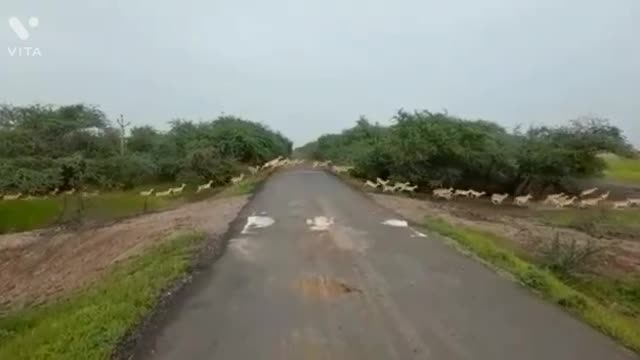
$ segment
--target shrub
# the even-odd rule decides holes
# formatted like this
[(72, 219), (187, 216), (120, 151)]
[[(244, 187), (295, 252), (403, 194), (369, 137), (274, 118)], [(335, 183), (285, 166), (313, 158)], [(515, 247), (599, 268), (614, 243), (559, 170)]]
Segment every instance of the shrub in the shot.
[(559, 233), (556, 233), (552, 241), (541, 249), (542, 261), (544, 266), (555, 273), (564, 276), (573, 276), (587, 268), (595, 258), (604, 249), (590, 241), (584, 244), (579, 245), (575, 238), (568, 241), (561, 241)]
[(286, 137), (260, 124), (231, 116), (222, 116), (212, 121), (197, 123), (186, 120), (174, 120), (168, 133), (163, 134), (148, 126), (133, 128), (127, 141), (124, 156), (120, 148), (120, 130), (112, 127), (105, 114), (96, 107), (83, 105), (63, 106), (59, 107), (36, 105), (20, 107), (1, 105), (0, 110), (0, 193), (21, 191), (25, 193), (44, 193), (58, 187), (62, 189), (91, 187), (108, 188), (128, 188), (152, 182), (172, 182), (178, 180), (192, 182), (212, 179), (218, 185), (226, 182), (237, 173), (241, 166), (260, 164), (279, 156), (289, 156), (292, 144)]
[(418, 111), (411, 113), (400, 110), (393, 119), (396, 124), (386, 127), (370, 124), (365, 118), (361, 118), (354, 127), (339, 134), (327, 134), (297, 150), (298, 153), (319, 160), (331, 160), (335, 163), (350, 163), (356, 166), (353, 173), (359, 177), (372, 179), (378, 177), (411, 182), (425, 188), (432, 180), (442, 180), (447, 186), (473, 187), (479, 190), (523, 193), (552, 186), (562, 188), (570, 184), (574, 178), (600, 175), (605, 165), (598, 153), (605, 151), (628, 153), (630, 146), (619, 130), (600, 119), (588, 119), (574, 120), (566, 126), (554, 127), (533, 127), (523, 133), (518, 130), (510, 133), (498, 125), (484, 120), (466, 120), (443, 113), (432, 113), (428, 111)]

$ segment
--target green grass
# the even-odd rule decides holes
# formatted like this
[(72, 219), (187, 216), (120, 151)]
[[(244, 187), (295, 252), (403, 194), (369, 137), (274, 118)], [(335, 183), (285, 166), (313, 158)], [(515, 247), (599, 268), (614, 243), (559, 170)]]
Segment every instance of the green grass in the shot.
[[(626, 296), (630, 299), (625, 304), (635, 303), (637, 294), (627, 291), (613, 283), (601, 279), (597, 285), (585, 281), (580, 283), (574, 282), (570, 279), (563, 279), (540, 267), (517, 256), (512, 252), (498, 245), (505, 240), (494, 235), (459, 226), (453, 226), (446, 222), (438, 219), (427, 219), (425, 223), (426, 227), (456, 241), (457, 245), (464, 250), (473, 254), (485, 262), (498, 269), (507, 272), (524, 285), (534, 290), (545, 298), (561, 306), (594, 327), (615, 339), (636, 352), (640, 352), (640, 323), (635, 319), (626, 315), (624, 311), (610, 305), (610, 301), (602, 301), (605, 296), (601, 291), (615, 287), (618, 294), (610, 294), (609, 300), (616, 296)], [(600, 298), (591, 295), (600, 293)]]
[(174, 236), (166, 242), (152, 249), (145, 254), (116, 266), (114, 270), (96, 283), (60, 301), (39, 307), (20, 311), (0, 319), (0, 359), (18, 360), (23, 359), (76, 359), (80, 360), (99, 359), (107, 359), (117, 343), (131, 327), (138, 323), (145, 314), (153, 307), (158, 296), (167, 285), (186, 273), (194, 250), (204, 238), (203, 234), (189, 233)]
[(608, 279), (590, 276), (592, 277), (582, 277), (569, 279), (571, 285), (582, 291), (608, 307), (614, 308), (619, 312), (625, 315), (636, 318), (640, 316), (640, 278), (612, 279)]
[(19, 200), (11, 201), (0, 201), (0, 233), (23, 231), (48, 226), (54, 223), (63, 210), (63, 203), (56, 199), (46, 199), (42, 200), (24, 201)]
[(640, 184), (640, 159), (634, 158), (625, 158), (610, 154), (605, 154), (601, 156), (606, 161), (608, 169), (605, 172), (605, 177), (612, 180), (630, 183), (636, 183)]
[(60, 196), (55, 198), (30, 200), (0, 201), (0, 233), (25, 231), (45, 227), (75, 219), (81, 217), (86, 220), (106, 220), (139, 214), (148, 211), (158, 210), (172, 206), (184, 201), (178, 197), (164, 198), (150, 197), (146, 198), (134, 193), (117, 192), (103, 194), (96, 197), (84, 199), (79, 196)]

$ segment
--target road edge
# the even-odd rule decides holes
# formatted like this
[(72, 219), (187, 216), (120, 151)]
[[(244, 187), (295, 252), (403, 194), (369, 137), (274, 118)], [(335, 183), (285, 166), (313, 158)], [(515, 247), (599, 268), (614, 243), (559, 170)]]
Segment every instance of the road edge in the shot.
[(198, 280), (204, 272), (216, 263), (226, 252), (229, 242), (233, 235), (241, 231), (244, 224), (244, 217), (254, 197), (261, 192), (264, 185), (273, 173), (257, 182), (246, 202), (238, 212), (236, 216), (230, 223), (224, 234), (216, 236), (208, 235), (201, 246), (193, 254), (189, 268), (185, 274), (168, 285), (158, 296), (152, 309), (118, 341), (109, 358), (116, 360), (127, 360), (137, 358), (152, 348), (152, 343), (158, 333), (167, 321), (172, 309), (180, 304), (187, 296), (189, 286)]

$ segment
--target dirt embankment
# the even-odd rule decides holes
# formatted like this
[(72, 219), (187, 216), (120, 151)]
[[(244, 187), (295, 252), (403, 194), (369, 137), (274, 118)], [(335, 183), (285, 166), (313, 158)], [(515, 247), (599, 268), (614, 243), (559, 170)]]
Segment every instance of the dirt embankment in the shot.
[(372, 198), (380, 204), (395, 211), (406, 218), (418, 223), (423, 223), (425, 216), (442, 219), (452, 224), (470, 227), (475, 229), (493, 234), (512, 241), (511, 246), (518, 250), (528, 254), (535, 254), (540, 248), (554, 239), (556, 233), (564, 240), (570, 241), (574, 239), (580, 244), (592, 242), (603, 247), (604, 251), (598, 271), (621, 274), (638, 273), (640, 269), (640, 239), (623, 239), (612, 237), (595, 237), (583, 232), (567, 228), (550, 226), (541, 221), (535, 211), (527, 209), (508, 206), (495, 207), (490, 204), (479, 201), (468, 201), (464, 200), (447, 202), (414, 199), (406, 197), (377, 194), (371, 194)]
[(13, 234), (0, 235), (0, 312), (4, 309), (14, 309), (30, 304), (37, 304), (78, 288), (96, 279), (114, 264), (135, 255), (167, 238), (171, 233), (181, 230), (193, 230), (202, 231), (211, 236), (222, 236), (226, 231), (230, 222), (234, 219), (247, 201), (247, 196), (215, 199), (189, 204), (173, 210), (136, 217), (107, 226), (89, 228), (76, 231), (52, 230), (44, 230)]

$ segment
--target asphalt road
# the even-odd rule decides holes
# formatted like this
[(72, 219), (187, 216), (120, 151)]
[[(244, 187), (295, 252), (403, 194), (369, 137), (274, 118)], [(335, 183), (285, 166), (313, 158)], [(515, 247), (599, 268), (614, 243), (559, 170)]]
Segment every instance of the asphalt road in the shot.
[(322, 172), (298, 170), (276, 174), (268, 181), (241, 215), (262, 226), (237, 229), (224, 256), (201, 275), (171, 309), (156, 333), (144, 340), (135, 357), (146, 359), (332, 359), (437, 359), (535, 360), (564, 359), (599, 360), (636, 359), (634, 355), (553, 305), (545, 302), (526, 290), (444, 244), (436, 235), (427, 233), (425, 237), (410, 227), (391, 226), (382, 223), (399, 217), (333, 177)]

